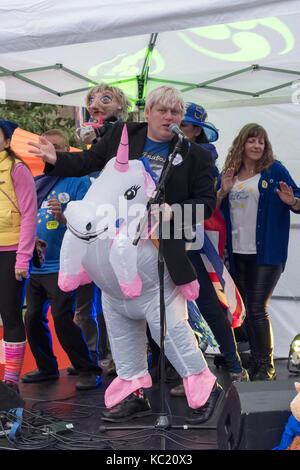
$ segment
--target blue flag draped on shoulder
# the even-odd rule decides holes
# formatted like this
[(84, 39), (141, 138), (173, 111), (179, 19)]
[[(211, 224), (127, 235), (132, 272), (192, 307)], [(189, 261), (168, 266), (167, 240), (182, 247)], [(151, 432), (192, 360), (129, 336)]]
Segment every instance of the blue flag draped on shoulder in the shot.
[(202, 239), (203, 243), (202, 246), (198, 251), (209, 275), (220, 302), (227, 310), (227, 317), (233, 329), (241, 326), (245, 318), (246, 312), (242, 298), (232, 278), (222, 260), (226, 238), (225, 224), (222, 216), (218, 208), (217, 208), (209, 220), (205, 221), (204, 226), (197, 226), (196, 231), (197, 237)]

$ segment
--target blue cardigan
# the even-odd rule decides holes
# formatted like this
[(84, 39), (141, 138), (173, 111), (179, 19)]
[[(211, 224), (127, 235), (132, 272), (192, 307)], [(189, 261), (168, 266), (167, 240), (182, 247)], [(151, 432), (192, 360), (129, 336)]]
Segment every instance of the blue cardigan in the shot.
[[(300, 211), (295, 211), (286, 204), (281, 201), (276, 191), (279, 187), (279, 182), (283, 181), (292, 187), (295, 196), (300, 197), (300, 190), (291, 177), (288, 171), (279, 161), (275, 161), (268, 170), (263, 170), (258, 184), (259, 196), (256, 230), (256, 237), (257, 259), (258, 265), (275, 265), (282, 264), (283, 270), (285, 266), (288, 252), (288, 248), (290, 224), (290, 210), (296, 213), (300, 213)], [(232, 231), (230, 215), (229, 197), (227, 195), (223, 200), (220, 208), (223, 214), (226, 223), (227, 241), (227, 247), (229, 254), (230, 270), (234, 273), (234, 259), (232, 251)], [(221, 183), (221, 176), (220, 174), (217, 187), (219, 190)]]

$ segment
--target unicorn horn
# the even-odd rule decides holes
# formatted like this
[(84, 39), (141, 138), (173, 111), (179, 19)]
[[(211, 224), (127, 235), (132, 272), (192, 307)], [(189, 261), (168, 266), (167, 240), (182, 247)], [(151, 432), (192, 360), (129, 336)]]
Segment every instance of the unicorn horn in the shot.
[(128, 136), (126, 123), (123, 127), (121, 138), (118, 149), (114, 166), (115, 169), (120, 172), (125, 172), (127, 171), (129, 167), (128, 160)]

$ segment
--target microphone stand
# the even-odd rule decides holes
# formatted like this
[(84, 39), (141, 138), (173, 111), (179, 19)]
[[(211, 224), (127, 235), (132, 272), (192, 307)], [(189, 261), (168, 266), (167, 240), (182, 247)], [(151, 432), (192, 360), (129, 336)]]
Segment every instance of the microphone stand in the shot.
[[(183, 425), (170, 425), (170, 421), (166, 412), (165, 387), (165, 348), (166, 326), (166, 317), (164, 295), (164, 268), (163, 247), (162, 224), (162, 212), (160, 209), (159, 214), (159, 232), (158, 239), (159, 243), (158, 256), (158, 268), (160, 296), (160, 351), (159, 361), (160, 379), (160, 412), (156, 424), (148, 426), (133, 425), (119, 426), (108, 426), (100, 425), (99, 432), (121, 430), (166, 430), (171, 427), (174, 429), (215, 429), (214, 427), (185, 424)], [(151, 209), (151, 205), (156, 204), (162, 205), (165, 201), (165, 183), (173, 165), (173, 162), (178, 152), (182, 150), (183, 137), (178, 134), (178, 140), (172, 153), (169, 158), (168, 164), (162, 174), (154, 196), (149, 200), (147, 210), (137, 230), (136, 235), (133, 241), (134, 246), (138, 244), (142, 235), (144, 229), (148, 222)], [(161, 438), (161, 450), (166, 450), (165, 444), (166, 438), (164, 433)]]
[[(160, 382), (160, 414), (156, 423), (155, 428), (162, 429), (167, 429), (170, 424), (166, 411), (165, 388), (165, 348), (166, 326), (166, 317), (164, 291), (164, 274), (163, 237), (162, 229), (163, 221), (162, 212), (160, 209), (159, 214), (159, 225), (158, 240), (159, 244), (158, 255), (158, 271), (159, 279), (160, 301), (160, 353), (159, 360)], [(151, 206), (154, 204), (164, 205), (165, 201), (165, 184), (171, 170), (175, 157), (182, 149), (183, 138), (179, 134), (177, 142), (172, 153), (169, 158), (168, 164), (162, 174), (154, 196), (148, 203), (148, 208), (140, 227), (133, 242), (134, 245), (137, 245), (143, 232), (146, 223), (148, 223)]]

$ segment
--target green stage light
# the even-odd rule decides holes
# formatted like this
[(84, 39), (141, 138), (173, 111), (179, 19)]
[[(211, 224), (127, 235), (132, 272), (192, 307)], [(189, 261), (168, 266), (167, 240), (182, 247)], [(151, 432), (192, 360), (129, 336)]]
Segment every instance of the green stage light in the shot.
[(289, 352), (288, 363), (288, 368), (289, 372), (293, 373), (300, 374), (300, 334), (297, 334), (291, 343)]

